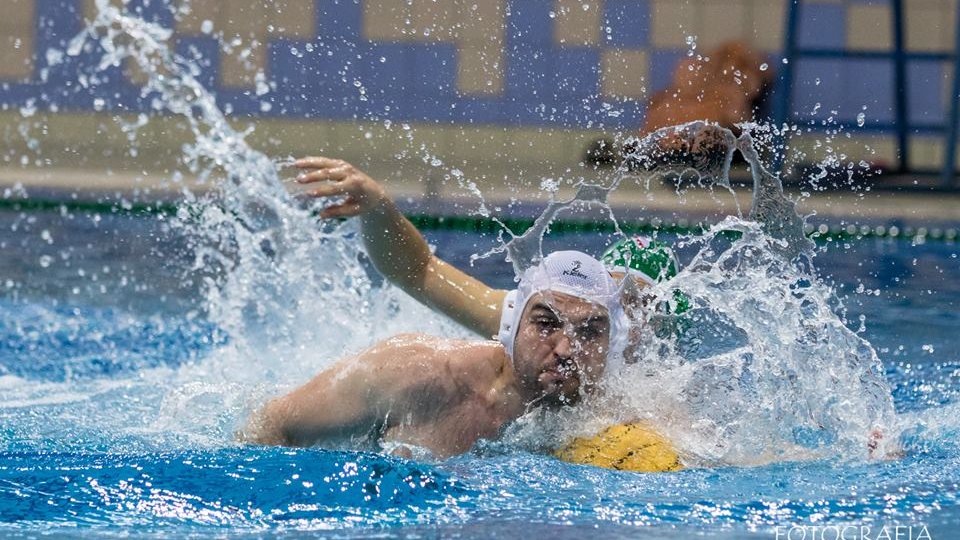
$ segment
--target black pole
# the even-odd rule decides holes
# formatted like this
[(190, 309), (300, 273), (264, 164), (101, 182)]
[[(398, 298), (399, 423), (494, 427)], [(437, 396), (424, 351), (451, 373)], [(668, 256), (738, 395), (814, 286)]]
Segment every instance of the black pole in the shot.
[(780, 144), (775, 150), (772, 166), (773, 171), (777, 173), (781, 172), (786, 155), (788, 139), (784, 126), (790, 122), (792, 118), (791, 108), (792, 104), (793, 66), (795, 60), (797, 44), (797, 33), (799, 17), (799, 0), (791, 0), (788, 5), (784, 42), (783, 57), (787, 63), (780, 65), (779, 89), (779, 97), (775, 114), (776, 128), (784, 130), (778, 140)]
[(946, 188), (954, 187), (956, 176), (956, 148), (958, 136), (958, 122), (960, 122), (960, 9), (958, 9), (955, 31), (955, 44), (953, 52), (953, 78), (952, 91), (950, 97), (951, 101), (949, 110), (947, 131), (948, 135), (946, 143), (944, 164), (942, 174), (942, 185)]
[(908, 85), (906, 73), (906, 67), (904, 25), (904, 12), (902, 0), (893, 0), (893, 19), (895, 78), (895, 104), (899, 160), (898, 172), (902, 174), (907, 172), (910, 165), (909, 152), (909, 124), (908, 97)]

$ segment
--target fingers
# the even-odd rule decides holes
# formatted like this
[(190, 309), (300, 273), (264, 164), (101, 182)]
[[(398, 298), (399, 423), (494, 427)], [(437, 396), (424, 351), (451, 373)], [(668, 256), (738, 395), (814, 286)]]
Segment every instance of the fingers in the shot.
[(298, 176), (296, 181), (303, 184), (324, 181), (341, 181), (346, 179), (356, 171), (350, 164), (342, 160), (319, 156), (303, 158), (295, 161), (293, 165), (297, 168), (305, 171)]
[(339, 166), (332, 168), (321, 168), (307, 173), (303, 173), (297, 177), (297, 182), (302, 184), (323, 181), (340, 181), (346, 179), (351, 173), (353, 169), (348, 166)]
[(294, 167), (302, 169), (313, 168), (332, 168), (347, 165), (343, 160), (330, 158), (319, 156), (307, 157), (296, 160), (293, 164)]
[(359, 203), (348, 201), (338, 205), (331, 206), (326, 208), (320, 213), (320, 217), (325, 219), (356, 216), (361, 213), (361, 207)]
[(346, 194), (349, 192), (349, 186), (342, 184), (331, 184), (318, 187), (304, 194), (312, 198), (316, 198), (329, 197)]
[(311, 191), (303, 193), (302, 197), (321, 198), (347, 195), (346, 201), (327, 209), (321, 213), (321, 217), (349, 217), (365, 212), (390, 199), (383, 189), (371, 178), (350, 164), (342, 160), (319, 156), (297, 159), (292, 165), (302, 172), (295, 180), (302, 185), (322, 182), (331, 182), (327, 185), (319, 185)]

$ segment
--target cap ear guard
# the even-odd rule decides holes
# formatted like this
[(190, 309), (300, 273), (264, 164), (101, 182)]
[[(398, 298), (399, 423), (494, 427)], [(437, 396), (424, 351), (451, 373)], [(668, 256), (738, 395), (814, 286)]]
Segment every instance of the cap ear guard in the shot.
[(498, 341), (503, 345), (508, 357), (512, 360), (515, 331), (516, 317), (515, 313), (518, 308), (516, 304), (518, 299), (518, 290), (515, 289), (508, 292), (504, 299), (502, 307), (499, 331), (497, 337)]

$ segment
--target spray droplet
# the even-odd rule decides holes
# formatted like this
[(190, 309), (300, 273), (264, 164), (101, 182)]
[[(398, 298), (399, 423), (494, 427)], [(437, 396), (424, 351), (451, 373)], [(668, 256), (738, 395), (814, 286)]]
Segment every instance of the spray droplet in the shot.
[(201, 31), (205, 34), (210, 34), (213, 30), (213, 22), (210, 20), (204, 20), (201, 24)]
[(767, 63), (762, 63), (759, 68), (761, 72), (762, 71), (766, 71), (770, 68), (769, 67)]
[(263, 78), (262, 73), (258, 73), (256, 80), (256, 89), (255, 91), (257, 96), (262, 96), (270, 92), (270, 88), (264, 77)]
[(863, 113), (859, 113), (856, 118), (857, 124), (859, 127), (863, 127), (865, 123), (865, 114)]
[(52, 66), (60, 64), (63, 60), (64, 54), (62, 50), (52, 48), (47, 50), (46, 55), (46, 60), (48, 65)]
[(541, 191), (553, 193), (559, 190), (559, 182), (553, 179), (546, 178), (541, 181), (540, 187)]

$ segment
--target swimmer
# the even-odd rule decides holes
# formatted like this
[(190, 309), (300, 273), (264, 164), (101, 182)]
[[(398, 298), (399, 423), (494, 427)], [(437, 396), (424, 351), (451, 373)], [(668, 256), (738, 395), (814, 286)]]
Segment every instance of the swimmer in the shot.
[[(420, 233), (402, 214), (382, 187), (367, 175), (344, 161), (322, 157), (311, 157), (297, 160), (294, 165), (302, 171), (297, 181), (306, 184), (329, 181), (309, 191), (307, 195), (320, 198), (343, 196), (342, 202), (325, 209), (321, 215), (325, 217), (341, 217), (358, 216), (362, 224), (361, 234), (372, 262), (383, 275), (417, 300), (446, 315), (471, 330), (485, 337), (497, 336), (504, 314), (502, 310), (509, 291), (492, 288), (434, 256)], [(628, 344), (624, 352), (629, 362), (635, 359), (639, 338), (645, 330), (638, 323), (642, 321), (643, 311), (636, 308), (647, 304), (642, 291), (653, 283), (672, 278), (677, 272), (676, 263), (666, 246), (641, 240), (625, 239), (608, 249), (603, 258), (612, 275), (618, 280), (629, 274), (631, 278), (622, 289), (624, 293), (623, 304), (629, 317)], [(674, 296), (673, 313), (678, 313), (687, 307), (683, 297)], [(659, 262), (651, 267), (642, 263), (649, 259)], [(648, 258), (645, 254), (651, 249), (657, 256)], [(630, 257), (624, 256), (623, 249), (630, 250)], [(879, 440), (879, 436), (871, 435), (871, 440)]]
[[(463, 341), (423, 335), (401, 335), (386, 340), (319, 373), (314, 379), (284, 396), (271, 400), (263, 409), (253, 415), (240, 437), (246, 442), (272, 445), (307, 446), (373, 439), (383, 447), (400, 445), (427, 449), (438, 459), (467, 452), (480, 439), (496, 439), (506, 425), (536, 407), (556, 408), (577, 403), (596, 388), (610, 359), (618, 358), (625, 327), (616, 283), (599, 261), (577, 251), (559, 251), (546, 256), (540, 264), (527, 270), (506, 306), (506, 313), (497, 331), (499, 341)], [(344, 205), (373, 205), (376, 199), (357, 199)]]
[[(417, 229), (399, 210), (381, 186), (366, 174), (344, 161), (323, 157), (309, 157), (294, 162), (302, 172), (297, 181), (305, 184), (325, 182), (306, 194), (316, 198), (342, 197), (341, 201), (321, 212), (321, 217), (341, 217), (358, 216), (361, 222), (361, 234), (371, 261), (384, 276), (414, 298), (484, 337), (502, 336), (502, 327), (511, 323), (511, 298), (514, 292), (492, 288), (435, 256)], [(643, 288), (677, 275), (677, 263), (667, 245), (640, 238), (629, 238), (617, 242), (603, 254), (603, 263), (618, 283), (629, 275), (631, 279), (621, 289), (621, 300), (629, 315), (627, 334), (629, 338), (624, 352), (630, 360), (635, 356), (642, 330), (643, 307), (650, 298), (643, 294)], [(676, 451), (652, 429), (635, 423), (610, 429), (626, 428), (611, 436), (608, 430), (592, 438), (578, 439), (559, 449), (556, 456), (566, 461), (644, 472), (676, 470), (680, 465)], [(679, 313), (685, 306), (678, 303), (673, 312)], [(470, 361), (470, 357), (462, 356), (462, 360)]]

